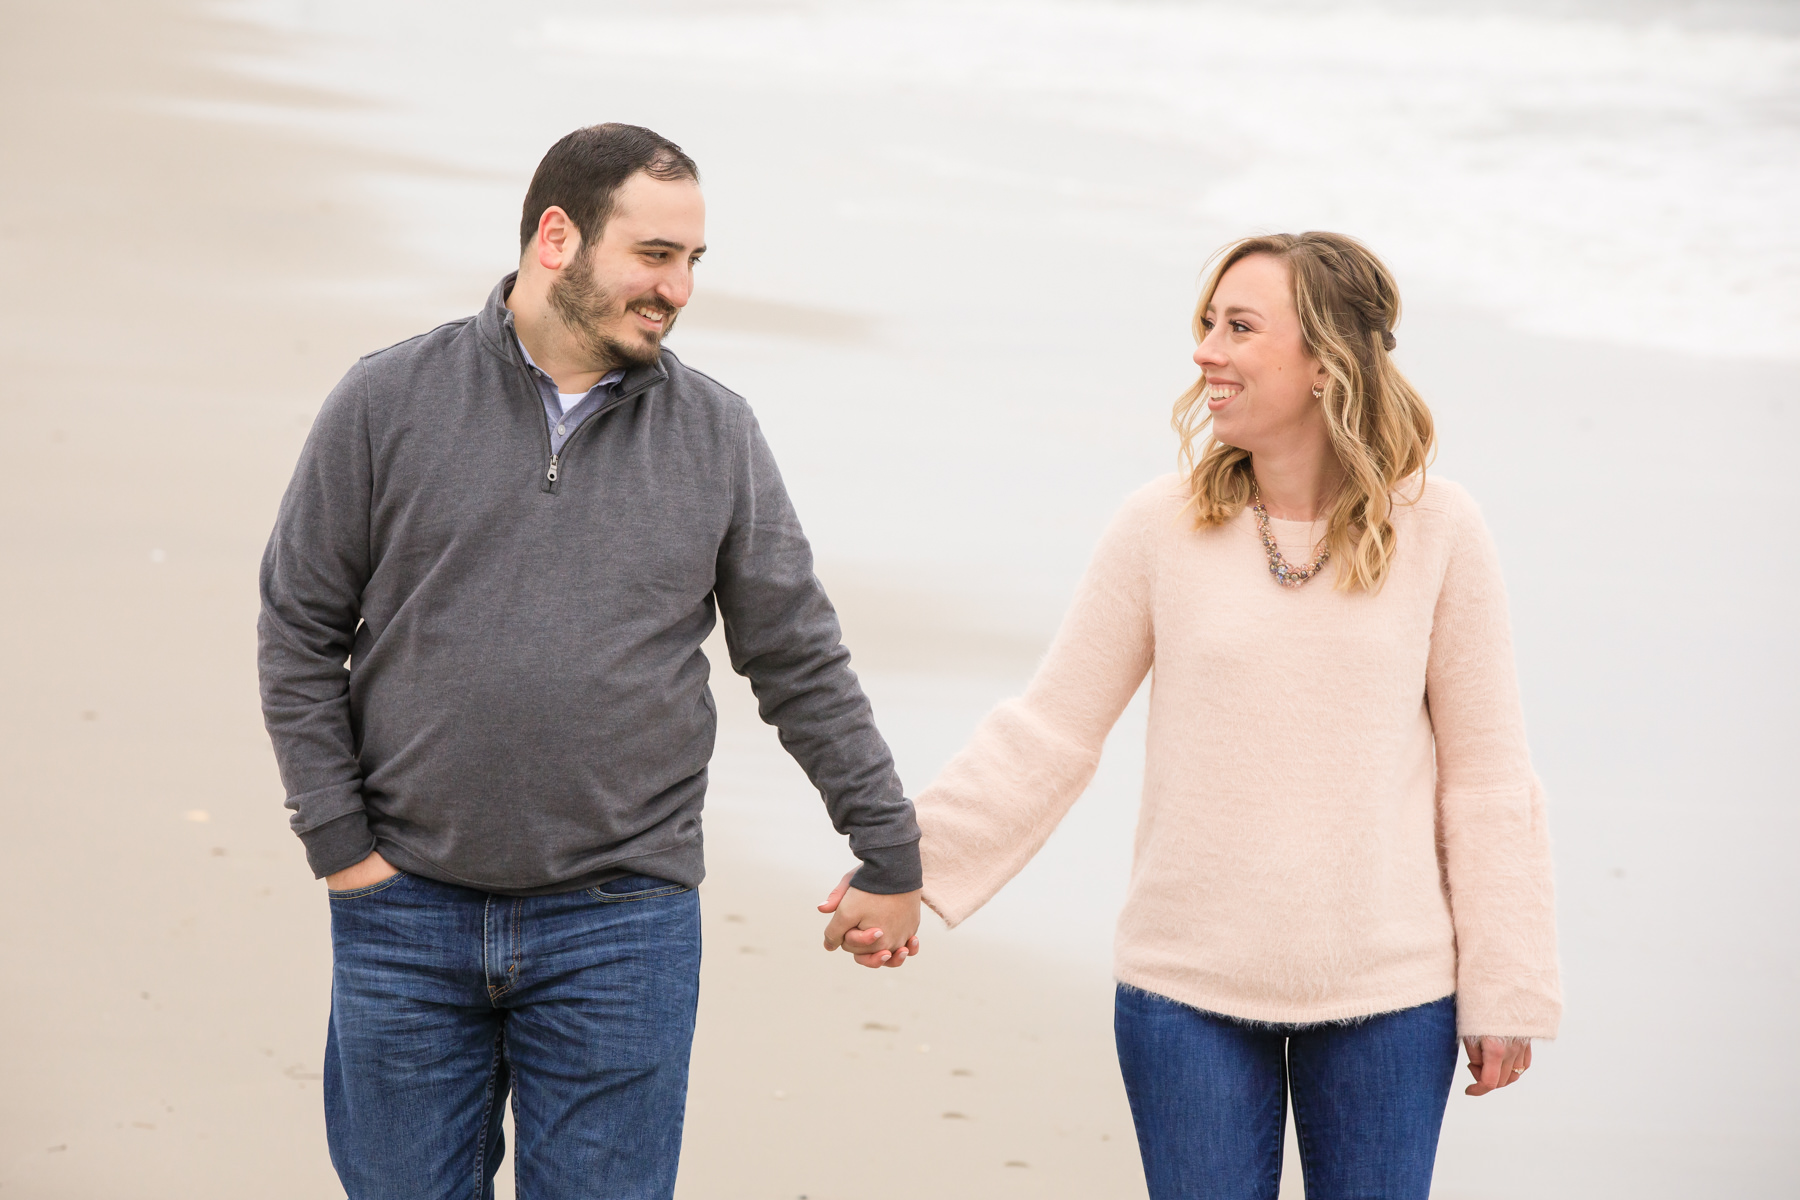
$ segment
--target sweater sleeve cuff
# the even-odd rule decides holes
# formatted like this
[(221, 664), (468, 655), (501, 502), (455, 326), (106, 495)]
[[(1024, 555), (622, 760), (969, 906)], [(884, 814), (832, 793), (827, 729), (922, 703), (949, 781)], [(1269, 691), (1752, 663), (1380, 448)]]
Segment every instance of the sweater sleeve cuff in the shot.
[(914, 891), (922, 888), (922, 870), (918, 839), (901, 844), (863, 849), (857, 852), (862, 864), (850, 884), (861, 891), (873, 894), (896, 894)]
[(375, 842), (367, 823), (366, 813), (359, 810), (340, 817), (300, 834), (309, 865), (316, 878), (322, 878), (358, 863), (375, 849)]

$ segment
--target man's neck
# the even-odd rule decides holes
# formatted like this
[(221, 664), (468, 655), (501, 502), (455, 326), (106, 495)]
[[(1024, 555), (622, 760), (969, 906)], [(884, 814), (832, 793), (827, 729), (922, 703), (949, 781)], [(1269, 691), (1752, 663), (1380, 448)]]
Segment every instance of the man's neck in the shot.
[(528, 279), (523, 270), (505, 301), (506, 307), (513, 312), (515, 332), (534, 363), (553, 380), (560, 394), (576, 394), (588, 391), (619, 364), (608, 361), (596, 361), (591, 349), (564, 321), (549, 302), (546, 285), (537, 278)]

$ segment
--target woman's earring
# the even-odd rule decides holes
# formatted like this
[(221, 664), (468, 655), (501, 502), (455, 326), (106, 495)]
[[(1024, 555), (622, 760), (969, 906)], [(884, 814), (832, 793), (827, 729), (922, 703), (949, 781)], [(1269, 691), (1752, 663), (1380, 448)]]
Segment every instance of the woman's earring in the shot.
[(1322, 384), (1315, 384), (1311, 393), (1314, 399), (1322, 399), (1324, 395), (1324, 388)]

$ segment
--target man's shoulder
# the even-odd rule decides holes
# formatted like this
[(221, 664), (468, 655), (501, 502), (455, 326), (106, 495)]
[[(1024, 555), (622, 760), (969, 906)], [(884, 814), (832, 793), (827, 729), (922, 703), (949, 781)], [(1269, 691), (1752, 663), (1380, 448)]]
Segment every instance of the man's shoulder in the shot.
[(363, 355), (358, 363), (374, 370), (404, 370), (421, 365), (441, 356), (459, 352), (474, 340), (476, 317), (472, 315), (443, 323), (427, 331)]
[(484, 345), (475, 315), (448, 321), (432, 329), (362, 356), (345, 377), (344, 384), (360, 395), (370, 412), (404, 412), (425, 401), (439, 402), (446, 394), (471, 394), (486, 390), (506, 364)]
[(698, 401), (707, 405), (723, 415), (727, 414), (740, 417), (750, 415), (751, 407), (744, 397), (707, 374), (684, 363), (671, 351), (664, 349), (660, 360), (667, 375), (665, 385), (685, 400)]

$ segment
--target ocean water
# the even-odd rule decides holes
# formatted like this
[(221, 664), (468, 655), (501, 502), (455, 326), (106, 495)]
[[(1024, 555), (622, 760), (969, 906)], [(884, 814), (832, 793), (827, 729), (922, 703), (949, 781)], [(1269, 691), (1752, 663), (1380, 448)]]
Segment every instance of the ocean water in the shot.
[[(395, 292), (499, 275), (516, 260), (517, 201), (542, 149), (573, 126), (610, 118), (654, 126), (694, 153), (706, 178), (711, 246), (695, 303), (670, 344), (752, 400), (783, 466), (909, 788), (923, 786), (993, 702), (1021, 688), (1113, 506), (1174, 460), (1168, 405), (1192, 377), (1188, 323), (1204, 259), (1229, 237), (1268, 229), (1335, 228), (1363, 237), (1393, 265), (1409, 303), (1398, 354), (1440, 418), (1439, 472), (1466, 485), (1488, 513), (1508, 574), (1533, 751), (1552, 798), (1569, 1019), (1528, 1089), (1452, 1109), (1439, 1173), (1442, 1196), (1789, 1196), (1800, 1187), (1786, 1143), (1798, 1111), (1762, 1048), (1800, 1006), (1799, 888), (1785, 855), (1800, 829), (1787, 755), (1795, 722), (1795, 444), (1800, 321), (1800, 23), (1791, 4), (1305, 4), (793, 2), (538, 3), (258, 0), (224, 10), (280, 35), (278, 52), (232, 61), (232, 70), (359, 98), (361, 106), (195, 107), (206, 117), (290, 125), (381, 152), (360, 194), (418, 254), (421, 278), (347, 281), (344, 288)], [(1025, 945), (1078, 970), (1102, 973), (1128, 862), (1144, 731), (1135, 707), (1116, 731), (1098, 780), (1039, 859), (957, 936)], [(716, 844), (826, 886), (848, 862), (806, 785), (727, 679), (709, 829)]]

